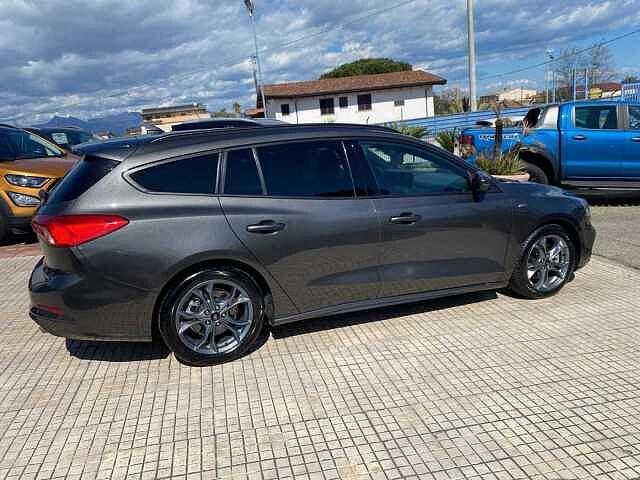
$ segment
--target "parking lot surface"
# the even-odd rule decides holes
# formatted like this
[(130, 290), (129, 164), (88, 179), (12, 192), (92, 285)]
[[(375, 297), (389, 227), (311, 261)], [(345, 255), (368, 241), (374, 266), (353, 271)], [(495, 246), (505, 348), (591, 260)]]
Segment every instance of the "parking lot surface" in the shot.
[(640, 314), (640, 272), (597, 257), (555, 298), (534, 302), (515, 299), (503, 294), (484, 293), (305, 322), (274, 330), (257, 350), (238, 361), (210, 368), (191, 368), (181, 364), (160, 345), (66, 341), (40, 332), (27, 316), (27, 277), (37, 257), (0, 258), (0, 310), (3, 324), (0, 334), (0, 478), (129, 478), (248, 479), (543, 478), (547, 479), (632, 478), (640, 477)]

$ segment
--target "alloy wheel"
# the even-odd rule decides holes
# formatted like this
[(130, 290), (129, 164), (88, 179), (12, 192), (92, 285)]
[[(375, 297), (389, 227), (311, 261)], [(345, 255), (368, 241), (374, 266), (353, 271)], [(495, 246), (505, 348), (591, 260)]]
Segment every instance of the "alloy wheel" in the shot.
[(194, 352), (207, 355), (216, 355), (228, 353), (236, 349), (247, 336), (254, 321), (254, 309), (250, 298), (245, 290), (234, 282), (227, 280), (209, 280), (196, 285), (184, 294), (180, 299), (174, 315), (175, 327), (179, 337), (183, 344)]
[(563, 284), (567, 276), (571, 266), (571, 251), (567, 242), (563, 237), (555, 234), (542, 235), (535, 243), (530, 250), (527, 260), (527, 275), (530, 287), (536, 291), (542, 293), (546, 293), (554, 290)]

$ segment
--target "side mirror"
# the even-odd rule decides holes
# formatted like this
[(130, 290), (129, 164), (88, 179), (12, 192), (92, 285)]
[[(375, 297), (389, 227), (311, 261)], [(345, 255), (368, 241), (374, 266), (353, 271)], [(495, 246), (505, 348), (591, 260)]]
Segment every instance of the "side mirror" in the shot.
[(474, 193), (482, 193), (486, 192), (492, 188), (493, 182), (491, 176), (483, 172), (475, 172), (472, 176), (471, 184), (471, 188)]

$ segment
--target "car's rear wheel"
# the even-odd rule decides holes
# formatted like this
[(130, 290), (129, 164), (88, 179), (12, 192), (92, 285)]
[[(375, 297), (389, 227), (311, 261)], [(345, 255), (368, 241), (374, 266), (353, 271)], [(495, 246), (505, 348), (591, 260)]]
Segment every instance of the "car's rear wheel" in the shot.
[(514, 292), (526, 298), (535, 299), (548, 297), (558, 292), (570, 279), (574, 272), (576, 259), (576, 248), (566, 229), (558, 225), (547, 225), (537, 230), (524, 242), (521, 256), (511, 278), (510, 287)]
[(536, 165), (531, 163), (525, 163), (525, 171), (530, 175), (529, 181), (534, 183), (545, 184), (545, 185), (549, 184), (549, 180), (547, 175), (543, 169)]
[(252, 278), (240, 270), (230, 269), (208, 269), (189, 276), (181, 282), (168, 293), (160, 311), (159, 323), (160, 331), (167, 345), (174, 353), (179, 360), (192, 365), (203, 366), (217, 364), (240, 357), (253, 345), (263, 327), (264, 319), (264, 310), (262, 296)]

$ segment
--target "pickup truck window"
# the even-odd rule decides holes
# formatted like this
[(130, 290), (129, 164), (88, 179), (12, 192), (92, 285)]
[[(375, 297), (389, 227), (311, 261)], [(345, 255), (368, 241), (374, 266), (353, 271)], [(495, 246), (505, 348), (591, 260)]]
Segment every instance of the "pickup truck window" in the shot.
[(603, 129), (612, 130), (618, 128), (617, 115), (617, 106), (595, 106), (575, 107), (575, 128), (594, 129)]
[(629, 106), (629, 128), (632, 129), (636, 130), (640, 130), (640, 107), (636, 106)]

